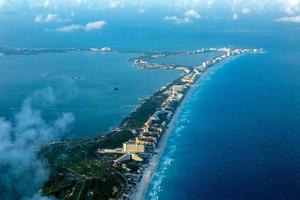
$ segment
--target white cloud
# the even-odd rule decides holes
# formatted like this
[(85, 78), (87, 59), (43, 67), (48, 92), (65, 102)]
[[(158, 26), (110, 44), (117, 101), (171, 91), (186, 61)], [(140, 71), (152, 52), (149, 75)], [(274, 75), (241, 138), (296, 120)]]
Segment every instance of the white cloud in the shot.
[(6, 0), (0, 0), (0, 9), (1, 9), (5, 6), (6, 2)]
[(47, 8), (50, 4), (50, 2), (51, 1), (47, 0), (43, 3), (43, 7)]
[(107, 23), (106, 21), (102, 20), (98, 21), (90, 22), (84, 25), (76, 24), (71, 25), (62, 27), (55, 29), (55, 31), (62, 32), (71, 32), (79, 30), (90, 31), (94, 30), (98, 30), (104, 27)]
[(300, 23), (300, 15), (298, 16), (284, 17), (276, 19), (275, 22), (280, 22), (295, 23)]
[(191, 22), (189, 18), (185, 17), (186, 18), (179, 18), (176, 16), (165, 16), (164, 19), (166, 21), (171, 21), (177, 24), (189, 23)]
[(44, 22), (48, 22), (59, 21), (62, 19), (58, 16), (60, 15), (55, 14), (51, 14), (51, 13), (47, 15), (44, 20), (46, 21)]
[(43, 108), (49, 108), (60, 102), (62, 98), (66, 97), (70, 90), (76, 89), (71, 84), (66, 82), (66, 84), (62, 84), (60, 89), (49, 87), (36, 91), (25, 99), (19, 111), (13, 116), (13, 120), (9, 121), (2, 117), (0, 117), (0, 169), (6, 169), (4, 173), (0, 173), (0, 180), (1, 190), (5, 190), (5, 193), (1, 193), (1, 199), (44, 200), (48, 200), (53, 199), (40, 196), (38, 191), (48, 178), (49, 170), (43, 161), (40, 160), (37, 154), (42, 144), (48, 143), (51, 141), (61, 139), (69, 131), (71, 126), (75, 119), (75, 116), (71, 113), (61, 113), (57, 120), (47, 121), (43, 118), (43, 110), (37, 109), (37, 105), (42, 105)]
[(278, 1), (281, 5), (281, 9), (286, 13), (291, 15), (297, 13), (299, 13), (300, 11), (300, 0), (278, 0)]
[(235, 20), (239, 20), (239, 15), (237, 14), (233, 14), (232, 19)]
[(37, 23), (45, 23), (58, 22), (62, 22), (69, 21), (69, 20), (61, 18), (58, 14), (49, 13), (49, 14), (45, 16), (43, 15), (37, 15), (35, 18), (34, 22)]
[(107, 2), (107, 7), (112, 9), (116, 8), (120, 8), (124, 7), (124, 3), (122, 1), (116, 0), (111, 0)]
[(44, 16), (42, 15), (37, 15), (35, 18), (34, 22), (36, 23), (40, 23), (43, 22), (44, 18)]
[(66, 26), (59, 28), (55, 29), (56, 31), (61, 32), (70, 32), (82, 29), (82, 26), (80, 25), (68, 25), (70, 26)]
[(84, 28), (85, 31), (97, 30), (100, 29), (105, 26), (107, 22), (103, 20), (98, 21), (92, 22), (86, 24)]
[(276, 4), (275, 2), (270, 3), (270, 0), (228, 0), (228, 2), (230, 9), (231, 13), (233, 14), (237, 13), (248, 14), (252, 12), (255, 13), (261, 13), (265, 11), (267, 7), (268, 9)]
[(173, 2), (169, 5), (177, 9), (187, 10), (188, 9), (198, 9), (202, 8), (207, 9), (211, 8), (216, 1), (214, 0), (178, 0), (176, 1), (170, 1)]
[(185, 15), (186, 17), (192, 19), (192, 18), (197, 19), (201, 18), (200, 14), (195, 10), (193, 9), (191, 9), (187, 11), (186, 10)]
[(172, 16), (165, 16), (164, 19), (166, 21), (171, 21), (178, 24), (190, 23), (194, 21), (193, 20), (202, 18), (200, 17), (202, 16), (198, 13), (199, 12), (193, 9), (190, 9), (184, 12), (182, 17)]
[(252, 11), (248, 8), (243, 8), (242, 11), (243, 14), (248, 14)]

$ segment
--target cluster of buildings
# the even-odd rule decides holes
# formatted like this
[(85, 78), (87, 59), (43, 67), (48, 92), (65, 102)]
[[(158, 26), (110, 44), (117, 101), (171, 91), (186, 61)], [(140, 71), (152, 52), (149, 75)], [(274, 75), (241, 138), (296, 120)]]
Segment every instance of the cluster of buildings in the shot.
[(97, 52), (112, 52), (112, 49), (108, 47), (103, 47), (101, 48), (90, 48), (90, 51)]
[[(163, 135), (177, 108), (184, 97), (185, 94), (191, 86), (196, 81), (199, 76), (199, 74), (215, 64), (220, 62), (228, 57), (246, 53), (256, 53), (262, 51), (261, 49), (236, 49), (232, 50), (228, 48), (212, 48), (208, 49), (199, 49), (194, 53), (201, 53), (209, 51), (217, 51), (222, 52), (222, 54), (202, 63), (198, 66), (192, 68), (182, 67), (182, 69), (173, 65), (157, 64), (152, 64), (147, 62), (148, 58), (137, 58), (133, 60), (134, 64), (135, 64), (142, 68), (174, 68), (185, 72), (183, 76), (167, 87), (163, 87), (162, 91), (167, 97), (165, 101), (161, 105), (147, 120), (142, 127), (134, 130), (135, 138), (123, 143), (122, 147), (114, 149), (99, 149), (97, 153), (104, 153), (121, 154), (114, 160), (113, 165), (121, 168), (127, 172), (123, 174), (127, 180), (134, 180), (132, 186), (129, 182), (130, 187), (135, 185), (136, 181), (140, 180), (144, 170), (142, 166), (155, 151), (160, 140)], [(166, 54), (158, 54), (155, 58), (164, 57)], [(137, 171), (132, 171), (132, 165), (139, 169)], [(124, 194), (125, 196), (130, 192), (129, 188)]]
[(147, 62), (145, 59), (139, 58), (137, 58), (133, 60), (133, 63), (139, 67), (139, 68), (144, 69), (172, 69), (175, 67), (172, 65), (167, 64), (151, 63)]
[(233, 50), (229, 48), (218, 48), (220, 49), (214, 48), (210, 48), (211, 51), (218, 51), (223, 52), (223, 54), (219, 56), (215, 57), (212, 59), (204, 62), (200, 65), (195, 68), (196, 69), (200, 70), (198, 71), (203, 71), (209, 67), (210, 67), (215, 64), (216, 64), (229, 57), (238, 55), (248, 53), (254, 53), (263, 52), (263, 49), (235, 49)]
[(171, 120), (177, 107), (182, 100), (184, 96), (184, 94), (192, 83), (196, 80), (196, 73), (192, 72), (194, 73), (187, 74), (181, 79), (181, 83), (171, 85), (170, 87), (164, 89), (164, 94), (168, 96), (168, 97), (157, 110), (155, 113), (153, 113), (141, 128), (137, 130), (136, 137), (124, 143), (123, 144), (122, 148), (110, 149), (98, 149), (98, 153), (122, 154), (118, 159), (114, 160), (114, 165), (120, 164), (125, 168), (124, 162), (131, 161), (140, 162), (144, 162), (143, 154), (150, 154), (154, 152), (163, 134), (166, 129), (168, 124)]
[[(164, 88), (164, 94), (168, 96), (168, 97), (154, 114), (150, 116), (146, 123), (139, 130), (135, 130), (136, 137), (124, 143), (123, 144), (122, 148), (112, 149), (99, 149), (98, 152), (101, 153), (117, 153), (127, 155), (131, 156), (121, 156), (122, 159), (118, 159), (114, 162), (121, 162), (125, 160), (132, 159), (134, 155), (138, 156), (138, 154), (155, 152), (154, 151), (158, 144), (161, 137), (169, 122), (172, 118), (177, 107), (183, 98), (185, 93), (188, 89), (196, 80), (198, 76), (201, 72), (215, 64), (220, 62), (228, 57), (245, 53), (256, 53), (263, 50), (259, 49), (235, 49), (233, 50), (229, 48), (210, 48), (208, 49), (198, 49), (197, 52), (216, 51), (224, 52), (221, 55), (217, 56), (195, 67), (191, 70), (186, 68), (182, 69), (185, 73), (177, 84), (174, 84), (167, 88)], [(135, 64), (146, 68), (161, 68), (161, 66), (169, 66), (171, 65), (158, 64), (154, 64), (148, 63), (146, 58), (138, 58), (133, 60)], [(161, 57), (165, 56), (165, 54), (158, 54), (157, 57)], [(144, 160), (142, 159), (136, 159), (136, 161), (141, 162)]]

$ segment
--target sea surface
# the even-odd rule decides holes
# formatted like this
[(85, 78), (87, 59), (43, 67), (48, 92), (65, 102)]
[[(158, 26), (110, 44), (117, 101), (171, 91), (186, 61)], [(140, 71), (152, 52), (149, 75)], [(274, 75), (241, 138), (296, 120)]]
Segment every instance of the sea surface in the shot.
[[(2, 74), (0, 81), (0, 110), (1, 116), (13, 121), (15, 114), (19, 112), (25, 99), (31, 98), (38, 91), (40, 92), (50, 87), (53, 91), (53, 95), (56, 98), (52, 104), (39, 103), (33, 106), (34, 109), (39, 109), (47, 122), (54, 119), (64, 112), (70, 112), (74, 114), (75, 118), (75, 122), (64, 137), (65, 139), (90, 137), (98, 135), (103, 135), (108, 133), (110, 129), (116, 128), (120, 123), (132, 110), (136, 108), (143, 99), (151, 95), (162, 87), (171, 82), (180, 76), (181, 72), (173, 70), (142, 70), (128, 61), (132, 58), (140, 56), (142, 54), (122, 53), (104, 53), (84, 51), (80, 52), (75, 51), (67, 53), (49, 53), (34, 55), (26, 55), (0, 56), (0, 74)], [(178, 62), (182, 57), (187, 61), (186, 65), (196, 65), (216, 55), (216, 53), (206, 53), (197, 55), (165, 57), (166, 61), (155, 59), (156, 63), (184, 64), (184, 61)]]
[[(0, 56), (0, 72), (1, 76), (0, 83), (0, 110), (1, 116), (13, 121), (14, 115), (20, 111), (22, 104), (25, 99), (32, 98), (37, 91), (43, 91), (47, 88), (52, 88), (52, 94), (56, 99), (50, 104), (42, 104), (33, 105), (33, 109), (37, 109), (41, 111), (44, 118), (47, 122), (54, 119), (64, 112), (69, 112), (73, 113), (75, 117), (75, 121), (68, 133), (65, 134), (64, 138), (80, 138), (89, 137), (106, 134), (110, 128), (115, 128), (122, 120), (126, 116), (139, 104), (142, 99), (149, 96), (163, 86), (180, 76), (181, 72), (176, 71), (154, 70), (153, 71), (141, 70), (128, 61), (130, 58), (138, 56), (137, 54), (118, 54), (112, 53), (106, 54), (87, 52), (73, 52), (69, 53), (49, 53), (36, 55), (12, 56)], [(155, 77), (155, 79), (149, 78), (150, 77)]]
[[(265, 48), (267, 53), (240, 56), (217, 66), (209, 70), (196, 85), (194, 90), (184, 103), (169, 139), (167, 146), (145, 196), (146, 200), (162, 199), (167, 200), (202, 200), (218, 200), (222, 199), (229, 200), (240, 199), (251, 200), (295, 200), (300, 198), (300, 80), (300, 61), (298, 57), (300, 52), (298, 32), (294, 30), (287, 34), (277, 32), (269, 35), (270, 39), (266, 38), (266, 33), (261, 33), (261, 40), (257, 45)], [(243, 44), (243, 40), (234, 42)]]

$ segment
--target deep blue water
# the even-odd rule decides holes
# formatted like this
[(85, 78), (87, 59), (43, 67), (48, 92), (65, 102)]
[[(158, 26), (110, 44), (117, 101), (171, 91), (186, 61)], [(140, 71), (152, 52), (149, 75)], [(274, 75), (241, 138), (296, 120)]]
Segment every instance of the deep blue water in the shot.
[[(254, 55), (245, 55), (210, 70), (197, 85), (195, 90), (185, 102), (153, 179), (146, 195), (146, 199), (182, 200), (189, 199), (217, 200), (222, 199), (246, 199), (265, 200), (300, 199), (300, 92), (300, 83), (299, 78), (300, 74), (299, 47), (292, 45), (286, 45), (292, 40), (298, 44), (298, 39), (282, 34), (277, 34), (278, 39), (271, 45), (268, 39), (261, 40), (260, 45), (265, 46), (267, 53)], [(282, 45), (281, 49), (276, 47)]]

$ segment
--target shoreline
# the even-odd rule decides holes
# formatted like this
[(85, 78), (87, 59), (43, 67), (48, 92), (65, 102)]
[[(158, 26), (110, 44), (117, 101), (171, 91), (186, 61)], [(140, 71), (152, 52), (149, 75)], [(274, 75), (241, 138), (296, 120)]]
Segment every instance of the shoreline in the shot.
[[(188, 68), (175, 66), (174, 70), (185, 71), (180, 77), (162, 88), (146, 99), (127, 116), (123, 120), (117, 128), (106, 135), (88, 139), (84, 139), (73, 141), (54, 141), (49, 145), (43, 146), (39, 152), (39, 156), (46, 159), (50, 163), (52, 178), (42, 188), (41, 193), (45, 196), (57, 195), (62, 195), (69, 198), (70, 196), (79, 199), (87, 195), (97, 199), (106, 199), (110, 198), (119, 199), (135, 199), (139, 200), (144, 198), (154, 174), (156, 172), (160, 159), (165, 151), (170, 135), (174, 130), (175, 123), (178, 119), (184, 105), (195, 89), (198, 85), (202, 78), (208, 71), (212, 67), (226, 60), (242, 54), (256, 53), (260, 53), (262, 50), (252, 49), (234, 49), (223, 48), (219, 49), (211, 49), (224, 53), (217, 56), (213, 57), (198, 65)], [(134, 60), (135, 65), (147, 69), (155, 69), (156, 65), (148, 64), (147, 59), (161, 55), (159, 54), (152, 54), (142, 58), (138, 58)], [(73, 167), (72, 172), (67, 168), (60, 170), (59, 166), (66, 165)], [(88, 193), (89, 190), (98, 190), (104, 192), (98, 193)], [(90, 180), (93, 179), (97, 184), (92, 186)], [(80, 188), (87, 188), (84, 194)], [(63, 154), (66, 155), (63, 159), (59, 156)], [(71, 189), (66, 191), (66, 187)], [(106, 187), (105, 191), (102, 187)]]
[[(200, 74), (184, 96), (180, 104), (177, 108), (171, 120), (168, 125), (168, 127), (165, 131), (158, 145), (156, 150), (157, 154), (153, 154), (144, 171), (142, 177), (133, 190), (131, 195), (129, 195), (128, 199), (133, 200), (140, 200), (144, 199), (150, 184), (152, 180), (153, 176), (157, 169), (158, 165), (167, 145), (169, 137), (174, 130), (174, 126), (184, 105), (185, 104), (187, 99), (191, 96), (197, 86), (198, 86), (204, 75), (206, 75), (212, 68), (209, 67), (208, 69), (204, 71)], [(246, 54), (242, 54), (240, 55), (234, 56), (230, 58), (224, 62), (214, 64), (215, 67), (222, 66), (241, 56)]]
[[(145, 195), (149, 187), (150, 183), (152, 180), (153, 176), (157, 169), (161, 157), (165, 151), (168, 141), (169, 138), (174, 129), (175, 124), (181, 112), (186, 101), (191, 95), (195, 89), (197, 85), (201, 81), (201, 77), (199, 77), (197, 81), (193, 84), (186, 94), (180, 105), (175, 112), (175, 113), (168, 125), (168, 127), (160, 140), (160, 141), (156, 150), (157, 154), (153, 154), (153, 155), (147, 165), (141, 179), (137, 184), (135, 188), (132, 192), (131, 196), (129, 196), (129, 199), (136, 200), (140, 200), (145, 198)], [(205, 74), (204, 72), (202, 75)]]

